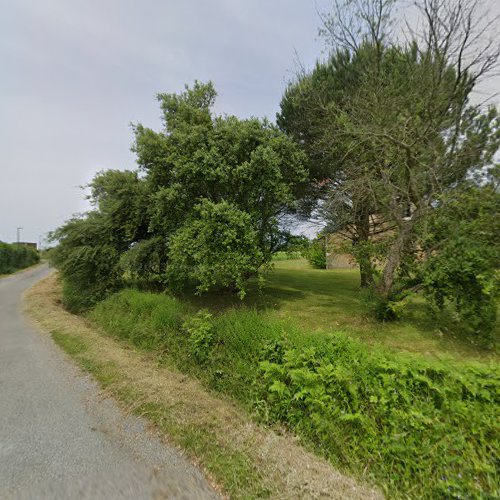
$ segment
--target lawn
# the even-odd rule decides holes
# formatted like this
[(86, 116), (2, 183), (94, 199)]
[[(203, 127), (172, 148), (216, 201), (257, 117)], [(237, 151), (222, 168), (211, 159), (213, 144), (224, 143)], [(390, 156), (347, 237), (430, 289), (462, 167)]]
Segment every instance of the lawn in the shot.
[(260, 292), (255, 282), (243, 302), (233, 296), (219, 293), (188, 299), (198, 307), (206, 307), (210, 309), (224, 309), (228, 307), (252, 307), (271, 317), (286, 318), (296, 322), (306, 331), (326, 332), (342, 331), (365, 342), (373, 344), (381, 344), (391, 349), (407, 351), (444, 360), (475, 360), (492, 361), (498, 358), (496, 354), (479, 349), (460, 334), (450, 320), (441, 320), (437, 322), (430, 314), (422, 298), (416, 297), (409, 302), (400, 321), (390, 323), (380, 323), (367, 316), (366, 306), (359, 292), (359, 271), (350, 269), (320, 270), (314, 269), (303, 259), (278, 261), (274, 263), (274, 270), (267, 275), (264, 287)]

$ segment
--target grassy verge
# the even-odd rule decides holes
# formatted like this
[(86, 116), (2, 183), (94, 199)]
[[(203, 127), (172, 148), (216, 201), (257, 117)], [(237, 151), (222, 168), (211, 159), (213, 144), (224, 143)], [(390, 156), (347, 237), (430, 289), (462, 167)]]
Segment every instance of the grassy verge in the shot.
[(205, 310), (197, 312), (193, 305), (165, 295), (125, 290), (99, 303), (88, 317), (111, 336), (124, 340), (145, 351), (158, 353), (167, 364), (173, 363), (181, 370), (202, 380), (207, 386), (233, 398), (249, 411), (258, 413), (261, 419), (272, 424), (283, 424), (336, 466), (360, 477), (367, 476), (381, 485), (391, 497), (444, 498), (495, 497), (498, 493), (499, 412), (500, 374), (496, 363), (463, 362), (459, 365), (405, 354), (395, 354), (384, 349), (371, 347), (338, 333), (307, 332), (292, 322), (276, 319), (249, 308), (233, 308), (214, 315)]
[[(60, 305), (60, 291), (55, 277), (51, 276), (35, 286), (26, 296), (28, 311), (53, 337), (56, 342), (86, 370), (92, 373), (104, 388), (117, 399), (127, 410), (146, 417), (173, 443), (185, 450), (189, 457), (200, 465), (224, 492), (234, 498), (376, 498), (381, 496), (374, 490), (338, 472), (326, 461), (305, 450), (294, 438), (283, 431), (278, 433), (255, 424), (241, 408), (222, 396), (206, 390), (198, 381), (183, 374), (175, 366), (175, 352), (153, 351), (147, 335), (140, 330), (147, 327), (149, 335), (155, 335), (155, 324), (167, 330), (175, 328), (185, 306), (174, 305), (155, 314), (154, 325), (138, 324), (134, 330), (137, 342), (133, 343), (104, 335), (84, 319), (65, 312)], [(141, 305), (140, 315), (151, 318), (152, 302)], [(162, 333), (156, 333), (156, 339), (161, 340)], [(120, 322), (119, 316), (112, 321)]]

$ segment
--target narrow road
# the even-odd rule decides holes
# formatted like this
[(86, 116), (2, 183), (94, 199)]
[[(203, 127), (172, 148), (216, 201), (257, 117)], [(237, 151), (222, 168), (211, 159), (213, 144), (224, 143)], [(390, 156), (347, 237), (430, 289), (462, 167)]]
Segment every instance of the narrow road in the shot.
[(124, 415), (112, 400), (104, 398), (95, 383), (72, 364), (47, 335), (37, 331), (22, 315), (22, 293), (50, 271), (44, 265), (0, 280), (0, 499), (193, 499), (218, 498), (199, 470), (186, 461), (176, 449), (168, 447), (150, 432), (143, 420)]

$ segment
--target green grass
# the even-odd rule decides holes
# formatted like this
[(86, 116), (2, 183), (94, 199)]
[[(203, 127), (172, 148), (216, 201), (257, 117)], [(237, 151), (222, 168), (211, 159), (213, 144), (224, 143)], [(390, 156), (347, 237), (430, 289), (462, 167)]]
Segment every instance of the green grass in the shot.
[[(498, 494), (498, 477), (494, 460), (499, 451), (498, 398), (500, 383), (498, 364), (464, 361), (459, 364), (393, 352), (355, 340), (344, 334), (306, 330), (291, 319), (279, 319), (277, 308), (228, 307), (229, 298), (218, 303), (219, 314), (200, 316), (193, 322), (196, 306), (166, 295), (124, 290), (97, 305), (89, 317), (110, 334), (156, 353), (185, 372), (197, 377), (209, 387), (232, 397), (266, 422), (285, 424), (318, 453), (325, 456), (337, 467), (359, 476), (367, 474), (393, 497), (435, 498), (482, 497)], [(331, 293), (329, 283), (320, 289), (318, 284), (327, 274), (317, 275), (315, 292)], [(352, 275), (344, 271), (345, 278), (353, 284)]]
[(390, 323), (381, 323), (369, 317), (366, 311), (366, 306), (359, 294), (359, 272), (354, 269), (320, 270), (313, 269), (304, 259), (276, 261), (274, 269), (267, 277), (266, 284), (260, 292), (253, 283), (243, 303), (235, 297), (227, 294), (215, 293), (199, 297), (183, 297), (197, 308), (206, 308), (217, 311), (229, 308), (251, 307), (270, 318), (291, 319), (296, 322), (306, 331), (321, 332), (341, 331), (352, 337), (370, 344), (378, 344), (396, 350), (410, 352), (439, 359), (463, 361), (470, 360), (483, 360), (488, 361), (497, 359), (496, 354), (478, 348), (460, 333), (459, 329), (447, 317), (438, 322), (431, 316), (422, 298), (416, 297), (410, 300), (406, 307), (401, 320)]
[[(301, 260), (279, 261), (262, 291), (254, 285), (243, 302), (228, 294), (212, 294), (201, 297), (187, 296), (180, 298), (128, 289), (112, 296), (97, 305), (88, 316), (109, 334), (156, 354), (182, 371), (198, 378), (211, 388), (232, 397), (250, 412), (268, 423), (285, 425), (318, 453), (326, 457), (338, 468), (375, 481), (392, 497), (445, 498), (489, 498), (498, 494), (499, 416), (499, 367), (494, 354), (486, 354), (459, 336), (440, 331), (446, 323), (434, 324), (421, 298), (413, 298), (400, 322), (381, 324), (369, 318), (359, 292), (358, 276), (355, 270), (312, 270)], [(210, 457), (212, 448), (197, 433), (208, 429), (198, 429), (182, 446), (199, 446)], [(224, 456), (215, 455), (213, 467), (226, 467)], [(245, 469), (245, 457), (233, 457), (240, 471)], [(239, 481), (232, 486), (238, 491), (247, 487)]]

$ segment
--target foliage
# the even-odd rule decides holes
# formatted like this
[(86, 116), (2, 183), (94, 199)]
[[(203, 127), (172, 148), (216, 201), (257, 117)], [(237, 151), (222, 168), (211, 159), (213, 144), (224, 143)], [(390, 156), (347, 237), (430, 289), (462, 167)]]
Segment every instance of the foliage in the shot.
[(260, 364), (260, 393), (268, 419), (286, 423), (297, 432), (310, 440), (336, 463), (360, 470), (365, 466), (371, 467), (371, 474), (384, 478), (386, 490), (407, 497), (458, 498), (497, 494), (495, 459), (488, 449), (500, 446), (496, 409), (500, 379), (498, 373), (471, 367), (458, 374), (444, 368), (369, 351), (363, 347), (336, 335), (304, 348), (285, 345), (281, 359), (276, 359), (276, 349), (271, 350), (274, 361), (263, 360)]
[(274, 262), (279, 261), (294, 260), (301, 259), (303, 254), (303, 251), (279, 251), (275, 253), (274, 252), (272, 259)]
[(304, 255), (307, 259), (310, 264), (315, 268), (320, 269), (326, 269), (326, 245), (325, 236), (319, 236), (313, 240), (308, 248), (305, 250)]
[(310, 246), (310, 241), (308, 237), (304, 235), (289, 235), (285, 244), (282, 246), (281, 251), (290, 253), (299, 252), (306, 250)]
[(476, 342), (489, 347), (495, 343), (494, 333), (497, 317), (498, 298), (500, 294), (500, 248), (498, 244), (498, 236), (500, 232), (500, 194), (492, 182), (482, 186), (472, 185), (453, 191), (443, 198), (426, 227), (426, 250), (429, 256), (423, 265), (422, 276), (426, 296), (435, 310), (440, 312), (449, 305), (458, 317), (462, 326), (474, 335)]
[(116, 242), (116, 234), (112, 232), (107, 218), (97, 212), (92, 212), (85, 218), (73, 218), (50, 236), (59, 242), (50, 255), (52, 263), (58, 267), (63, 280), (63, 302), (70, 312), (78, 312), (90, 307), (118, 288), (121, 283), (119, 271), (119, 253)]
[[(186, 335), (182, 334), (182, 326), (191, 311), (184, 303), (164, 294), (156, 294), (149, 292), (143, 292), (133, 289), (124, 289), (99, 303), (88, 313), (90, 318), (98, 322), (109, 332), (121, 338), (142, 349), (149, 350), (168, 351), (172, 354), (188, 353), (186, 342)], [(181, 350), (177, 351), (176, 344), (180, 345)]]
[[(475, 87), (497, 64), (500, 48), (487, 37), (491, 25), (481, 16), (480, 3), (461, 0), (428, 0), (415, 2), (422, 15), (422, 23), (416, 31), (409, 31), (403, 22), (399, 31), (390, 29), (397, 18), (392, 12), (395, 0), (334, 0), (334, 11), (324, 16), (324, 26), (331, 52), (327, 60), (318, 62), (312, 72), (301, 72), (284, 93), (278, 122), (283, 129), (293, 135), (306, 152), (313, 182), (311, 191), (318, 201), (316, 214), (326, 219), (333, 232), (341, 231), (353, 244), (354, 254), (360, 266), (362, 286), (373, 286), (387, 302), (393, 294), (406, 259), (419, 257), (417, 239), (420, 225), (432, 211), (443, 193), (466, 181), (470, 175), (492, 164), (500, 143), (500, 119), (495, 106), (487, 108), (472, 104), (470, 97)], [(388, 235), (389, 242), (382, 262), (369, 253), (356, 251), (358, 246), (369, 251), (369, 242)], [(382, 267), (380, 279), (374, 277), (376, 264)], [(404, 33), (396, 39), (391, 33)]]
[(111, 334), (129, 339), (134, 343), (166, 355), (181, 368), (199, 377), (212, 387), (237, 399), (267, 421), (285, 424), (337, 465), (359, 474), (366, 474), (383, 486), (390, 497), (447, 498), (493, 496), (498, 495), (498, 480), (494, 453), (499, 447), (498, 411), (500, 378), (497, 367), (470, 363), (455, 367), (441, 363), (416, 359), (366, 346), (338, 334), (316, 334), (302, 330), (287, 322), (272, 320), (248, 308), (233, 309), (216, 315), (201, 311), (196, 314), (193, 308), (172, 297), (125, 290), (100, 303), (90, 317)]
[(8, 244), (0, 241), (0, 274), (8, 274), (27, 267), (39, 262), (40, 258), (38, 251), (30, 247), (25, 246), (21, 244)]
[(203, 364), (207, 362), (215, 341), (212, 316), (208, 311), (202, 310), (195, 315), (188, 318), (182, 325), (183, 330), (187, 332), (189, 336), (188, 343), (188, 347), (190, 352), (194, 357), (198, 363)]
[(140, 288), (163, 288), (166, 282), (167, 250), (167, 245), (164, 238), (160, 237), (151, 238), (133, 243), (129, 250), (121, 254), (120, 261), (120, 268), (123, 273), (123, 280), (126, 284), (136, 286)]
[[(54, 261), (62, 270), (63, 279), (74, 283), (73, 290), (82, 290), (82, 303), (90, 304), (117, 286), (132, 284), (145, 288), (183, 288), (193, 283), (199, 293), (218, 286), (229, 288), (244, 295), (245, 281), (271, 260), (273, 253), (281, 249), (290, 236), (282, 229), (280, 221), (287, 213), (294, 211), (296, 194), (305, 180), (304, 155), (293, 141), (267, 121), (254, 118), (241, 120), (233, 116), (215, 116), (212, 111), (216, 94), (212, 84), (196, 82), (192, 88), (187, 87), (181, 94), (158, 94), (163, 114), (164, 130), (156, 132), (139, 124), (134, 126), (135, 140), (133, 149), (137, 155), (138, 172), (110, 170), (98, 174), (90, 184), (90, 200), (96, 209), (78, 219), (73, 219), (52, 234), (61, 247)], [(78, 238), (78, 227), (93, 237)], [(101, 255), (105, 261), (97, 263)]]
[(384, 296), (378, 293), (372, 288), (361, 291), (361, 299), (371, 316), (382, 322), (388, 322), (395, 321), (401, 318), (406, 304), (404, 300), (409, 296), (408, 292), (395, 291), (389, 296)]
[(254, 227), (251, 215), (224, 201), (217, 203), (205, 200), (194, 208), (193, 218), (186, 222), (172, 237), (169, 250), (169, 258), (168, 279), (173, 286), (193, 282), (197, 284), (196, 290), (198, 294), (206, 291), (215, 286), (230, 289), (235, 288), (242, 298), (245, 294), (245, 284), (248, 278), (256, 273), (262, 263), (270, 259), (263, 254), (258, 242), (258, 230)]

